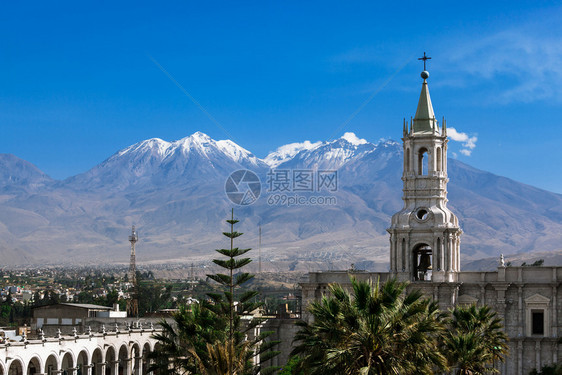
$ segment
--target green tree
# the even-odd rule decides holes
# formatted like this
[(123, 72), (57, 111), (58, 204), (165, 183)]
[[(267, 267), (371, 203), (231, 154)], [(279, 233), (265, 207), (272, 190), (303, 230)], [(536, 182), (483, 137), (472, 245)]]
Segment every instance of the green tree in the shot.
[(48, 299), (47, 304), (49, 305), (61, 303), (59, 295), (53, 291), (49, 291), (48, 295)]
[(300, 368), (302, 367), (301, 363), (302, 359), (298, 356), (293, 356), (291, 357), (290, 357), (286, 365), (282, 367), (280, 371), (277, 375), (304, 375), (304, 373)]
[[(248, 358), (253, 355), (252, 346), (251, 342), (245, 341), (238, 343), (232, 343), (231, 340), (224, 341), (218, 341), (213, 344), (206, 343), (209, 358), (206, 362), (198, 358), (196, 353), (193, 352), (193, 356), (197, 359), (198, 366), (198, 370), (201, 375), (223, 375), (227, 374), (238, 375), (253, 373), (257, 374), (257, 372), (248, 372)], [(232, 348), (236, 348), (236, 355), (231, 355)]]
[[(248, 319), (241, 325), (241, 316), (251, 316), (264, 305), (256, 301), (257, 291), (249, 290), (243, 291), (237, 296), (236, 292), (244, 284), (253, 279), (253, 275), (238, 270), (252, 262), (250, 258), (241, 257), (252, 249), (241, 249), (234, 246), (234, 239), (244, 234), (234, 230), (234, 225), (238, 223), (232, 210), (231, 219), (225, 221), (230, 225), (230, 232), (223, 232), (223, 235), (229, 238), (230, 248), (215, 250), (228, 259), (213, 259), (214, 263), (228, 272), (206, 275), (211, 279), (217, 282), (223, 289), (223, 293), (209, 293), (212, 302), (208, 307), (219, 316), (226, 316), (228, 320), (228, 346), (223, 348), (227, 357), (221, 356), (219, 352), (215, 352), (215, 359), (226, 359), (228, 370), (227, 374), (266, 374), (274, 372), (276, 368), (262, 368), (260, 364), (253, 363), (252, 358), (258, 354), (262, 364), (280, 353), (272, 349), (279, 342), (266, 340), (273, 332), (263, 332), (248, 342), (246, 335), (264, 321), (255, 317)], [(240, 362), (239, 358), (243, 358), (244, 370), (235, 371)]]
[[(207, 294), (208, 299), (188, 306), (181, 307), (179, 312), (174, 315), (174, 325), (162, 321), (163, 332), (154, 336), (159, 342), (160, 348), (154, 351), (152, 369), (162, 374), (238, 375), (272, 374), (276, 368), (266, 368), (261, 365), (279, 353), (272, 349), (278, 342), (267, 340), (272, 332), (263, 332), (256, 337), (249, 335), (263, 320), (258, 318), (242, 319), (242, 316), (251, 316), (262, 304), (255, 302), (257, 291), (240, 291), (242, 285), (252, 279), (254, 276), (239, 270), (252, 261), (248, 258), (239, 258), (251, 249), (234, 248), (234, 239), (243, 234), (233, 230), (237, 221), (232, 214), (231, 219), (227, 220), (231, 231), (222, 233), (230, 239), (230, 248), (216, 250), (222, 255), (228, 256), (228, 260), (214, 259), (214, 263), (228, 271), (228, 273), (219, 273), (207, 276), (219, 284), (221, 291)], [(261, 363), (254, 363), (253, 359), (259, 355)]]
[(311, 304), (309, 310), (315, 321), (310, 324), (303, 321), (296, 323), (301, 327), (294, 340), (299, 342), (291, 354), (302, 356), (301, 367), (305, 374), (432, 374), (438, 369), (444, 369), (445, 359), (438, 349), (439, 339), (443, 333), (444, 314), (440, 313), (436, 304), (422, 297), (421, 292), (417, 291), (405, 293), (406, 284), (391, 280), (382, 284), (352, 279), (352, 292), (337, 284), (329, 285), (329, 295)]
[(0, 305), (0, 324), (4, 325), (8, 325), (10, 321), (10, 315), (12, 310), (12, 306), (8, 304), (4, 303), (3, 303), (1, 304)]
[(448, 320), (449, 329), (445, 335), (443, 351), (451, 368), (456, 368), (456, 375), (475, 375), (498, 372), (490, 366), (496, 361), (502, 362), (508, 352), (507, 337), (503, 330), (501, 319), (487, 306), (479, 307), (472, 305), (467, 307), (457, 306), (451, 311), (451, 316)]
[(76, 298), (78, 303), (84, 303), (95, 304), (98, 302), (94, 297), (91, 292), (83, 291), (76, 296)]
[[(160, 374), (180, 374), (184, 373), (196, 375), (199, 371), (199, 361), (208, 363), (210, 359), (207, 344), (226, 340), (226, 319), (222, 319), (209, 309), (205, 307), (205, 303), (195, 303), (190, 306), (180, 306), (179, 311), (173, 315), (174, 323), (170, 323), (164, 320), (161, 322), (162, 332), (154, 335), (161, 345), (158, 351), (151, 352), (151, 356), (155, 360), (148, 371), (156, 370)], [(169, 366), (168, 360), (172, 362), (172, 366)]]
[(143, 316), (151, 312), (157, 311), (161, 309), (169, 307), (171, 303), (171, 299), (172, 285), (165, 285), (154, 282), (150, 280), (144, 280), (140, 278), (140, 272), (137, 272), (137, 283), (139, 310), (139, 315)]
[(114, 288), (113, 290), (108, 291), (102, 304), (108, 306), (113, 306), (113, 304), (118, 303), (119, 299), (119, 294), (118, 290)]

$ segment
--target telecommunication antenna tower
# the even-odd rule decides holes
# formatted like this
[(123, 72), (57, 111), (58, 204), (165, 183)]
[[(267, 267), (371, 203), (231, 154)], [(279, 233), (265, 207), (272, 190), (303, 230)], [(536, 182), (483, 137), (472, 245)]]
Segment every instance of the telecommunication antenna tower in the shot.
[(259, 232), (258, 251), (258, 273), (261, 274), (262, 272), (262, 265), (261, 248), (262, 236), (261, 223), (259, 226)]
[(134, 224), (132, 227), (132, 232), (129, 237), (129, 241), (131, 244), (131, 248), (130, 263), (128, 275), (129, 282), (132, 283), (132, 289), (131, 298), (127, 302), (127, 312), (129, 316), (134, 317), (138, 317), (138, 288), (136, 276), (136, 264), (135, 245), (138, 240), (138, 236), (135, 229)]

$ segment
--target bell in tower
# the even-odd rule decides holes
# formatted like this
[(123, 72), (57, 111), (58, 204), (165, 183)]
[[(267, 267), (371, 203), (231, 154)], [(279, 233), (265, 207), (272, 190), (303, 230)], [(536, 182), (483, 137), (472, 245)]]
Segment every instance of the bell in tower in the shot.
[(391, 246), (390, 253), (390, 271), (401, 280), (418, 282), (428, 281), (457, 281), (457, 274), (460, 270), (460, 236), (462, 232), (459, 226), (457, 217), (447, 208), (447, 137), (445, 119), (440, 127), (435, 117), (427, 82), (429, 74), (425, 67), (425, 63), (429, 58), (424, 55), (424, 70), (421, 74), (422, 88), (415, 116), (408, 125), (404, 120), (403, 135), (404, 159), (402, 180), (404, 208), (393, 215), (391, 225), (389, 229)]

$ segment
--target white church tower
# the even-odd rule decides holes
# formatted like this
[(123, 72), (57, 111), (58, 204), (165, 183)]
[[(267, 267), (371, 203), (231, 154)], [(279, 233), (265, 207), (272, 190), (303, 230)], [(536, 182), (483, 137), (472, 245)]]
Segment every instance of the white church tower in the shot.
[(400, 280), (417, 281), (452, 282), (457, 281), (457, 274), (460, 270), (460, 236), (462, 232), (459, 226), (457, 217), (447, 208), (447, 137), (445, 119), (440, 129), (435, 117), (429, 93), (427, 81), (429, 74), (425, 69), (426, 57), (424, 52), (424, 70), (421, 74), (423, 83), (415, 118), (408, 124), (404, 120), (403, 139), (404, 156), (403, 173), (403, 196), (404, 208), (393, 216), (389, 230), (391, 247), (390, 256), (390, 272)]

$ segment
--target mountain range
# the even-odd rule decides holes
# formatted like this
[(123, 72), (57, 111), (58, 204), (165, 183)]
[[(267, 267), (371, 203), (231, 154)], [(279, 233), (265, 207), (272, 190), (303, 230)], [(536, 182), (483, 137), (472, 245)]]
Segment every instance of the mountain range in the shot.
[[(333, 141), (295, 143), (282, 146), (262, 160), (230, 140), (214, 140), (200, 131), (180, 140), (169, 142), (156, 138), (140, 142), (119, 151), (88, 171), (61, 181), (52, 179), (33, 165), (12, 155), (0, 154), (0, 251), (4, 264), (106, 264), (127, 262), (131, 250), (127, 238), (135, 224), (140, 238), (136, 250), (138, 263), (194, 263), (204, 265), (215, 255), (214, 249), (228, 245), (221, 233), (228, 229), (224, 221), (233, 206), (239, 222), (237, 230), (246, 234), (237, 240), (239, 247), (258, 248), (258, 227), (262, 232), (261, 256), (265, 270), (315, 270), (321, 268), (349, 268), (351, 263), (366, 269), (386, 269), (388, 261), (388, 236), (386, 232), (392, 214), (401, 208), (402, 145), (387, 139), (372, 144), (350, 132)], [(448, 164), (449, 180), (449, 206), (458, 216), (463, 230), (461, 255), (463, 262), (506, 254), (520, 254), (538, 251), (554, 253), (562, 252), (562, 195), (549, 192), (480, 170), (450, 158)], [(239, 172), (225, 185), (230, 175), (239, 170), (251, 170), (260, 180), (254, 204), (239, 206), (230, 201), (224, 189), (257, 187)], [(332, 178), (331, 185), (319, 190), (320, 174)], [(301, 204), (288, 204), (299, 198)]]

